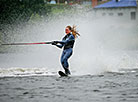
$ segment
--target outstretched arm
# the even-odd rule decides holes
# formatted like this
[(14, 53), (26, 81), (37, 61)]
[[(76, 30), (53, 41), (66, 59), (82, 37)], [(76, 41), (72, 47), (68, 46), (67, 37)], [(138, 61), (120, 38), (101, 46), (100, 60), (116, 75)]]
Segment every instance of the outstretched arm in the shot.
[(57, 44), (55, 45), (59, 48), (61, 48), (65, 45), (61, 44), (57, 45), (59, 44)]
[(53, 41), (52, 45), (56, 45), (57, 47), (61, 48), (67, 43), (73, 40), (74, 40), (74, 36), (73, 35), (69, 36), (65, 41), (64, 39), (64, 37), (62, 41)]
[(61, 48), (65, 45), (63, 44), (58, 44), (58, 42), (57, 41), (53, 41), (52, 44), (53, 45), (58, 46), (56, 47)]

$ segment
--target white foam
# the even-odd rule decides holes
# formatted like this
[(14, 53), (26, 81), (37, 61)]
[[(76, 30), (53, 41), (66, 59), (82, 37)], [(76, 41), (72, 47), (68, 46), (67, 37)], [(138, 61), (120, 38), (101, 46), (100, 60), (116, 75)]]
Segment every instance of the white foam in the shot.
[(15, 67), (13, 68), (0, 68), (0, 77), (14, 77), (21, 76), (19, 77), (26, 76), (39, 76), (50, 75), (54, 75), (57, 73), (55, 72), (51, 72), (46, 69), (48, 68), (18, 68), (20, 67), (16, 68)]

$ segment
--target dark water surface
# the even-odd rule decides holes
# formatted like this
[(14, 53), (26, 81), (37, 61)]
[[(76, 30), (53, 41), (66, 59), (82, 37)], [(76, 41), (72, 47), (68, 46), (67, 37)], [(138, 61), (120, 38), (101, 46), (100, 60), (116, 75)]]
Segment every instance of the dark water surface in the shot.
[(106, 72), (100, 75), (88, 75), (76, 76), (64, 77), (60, 77), (56, 75), (40, 76), (33, 76), (13, 77), (1, 77), (0, 80), (0, 102), (138, 102), (138, 72), (137, 68), (132, 70), (123, 70), (123, 71), (119, 73), (115, 72)]

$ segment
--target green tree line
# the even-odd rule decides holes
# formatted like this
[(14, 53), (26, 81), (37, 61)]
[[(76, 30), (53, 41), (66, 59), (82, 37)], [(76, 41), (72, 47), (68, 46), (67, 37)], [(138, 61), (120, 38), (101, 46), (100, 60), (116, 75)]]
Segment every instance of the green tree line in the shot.
[(38, 13), (36, 14), (47, 16), (51, 9), (51, 6), (45, 6), (44, 0), (0, 0), (0, 23), (3, 24), (12, 24), (20, 21), (25, 22), (29, 20), (31, 15), (34, 13)]

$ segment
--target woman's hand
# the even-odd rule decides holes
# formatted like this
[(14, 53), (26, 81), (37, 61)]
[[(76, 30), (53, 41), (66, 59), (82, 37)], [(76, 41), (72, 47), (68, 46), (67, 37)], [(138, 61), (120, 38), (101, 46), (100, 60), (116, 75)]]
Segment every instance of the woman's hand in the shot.
[(54, 41), (53, 40), (52, 45), (57, 45), (58, 41)]

